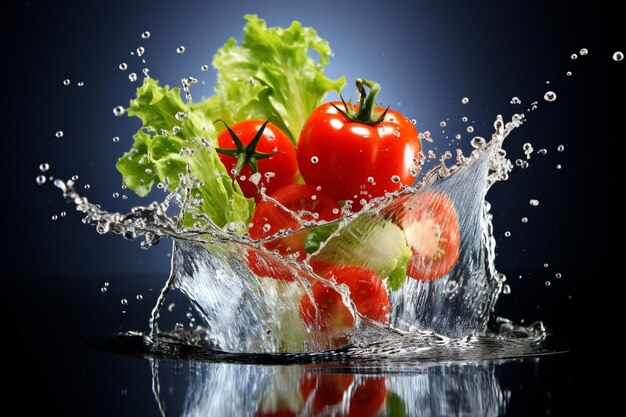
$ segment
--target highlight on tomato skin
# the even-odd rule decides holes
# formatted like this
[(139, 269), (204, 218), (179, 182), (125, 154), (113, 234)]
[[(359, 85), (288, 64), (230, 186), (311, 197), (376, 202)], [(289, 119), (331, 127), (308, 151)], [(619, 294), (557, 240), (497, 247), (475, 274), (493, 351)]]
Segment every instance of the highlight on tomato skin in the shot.
[(461, 235), (457, 212), (453, 204), (445, 193), (425, 191), (399, 197), (392, 203), (381, 211), (383, 215), (392, 219), (403, 229), (406, 239), (412, 251), (412, 257), (407, 272), (408, 277), (418, 280), (433, 280), (442, 277), (450, 272), (458, 262)]
[[(343, 284), (348, 287), (351, 299), (360, 314), (370, 319), (383, 323), (389, 323), (390, 304), (388, 292), (382, 280), (372, 271), (362, 267), (347, 265), (328, 265), (317, 262), (314, 267), (316, 273), (339, 284)], [(344, 303), (340, 293), (333, 288), (317, 281), (312, 287), (313, 301), (305, 293), (300, 304), (300, 316), (308, 328), (317, 328), (321, 331), (347, 332), (354, 327), (355, 319), (351, 312)]]
[[(309, 185), (303, 184), (289, 184), (275, 191), (270, 197), (280, 204), (276, 204), (273, 200), (263, 200), (257, 205), (252, 217), (249, 234), (252, 239), (267, 239), (282, 230), (296, 231), (301, 227), (301, 223), (294, 215), (299, 215), (303, 221), (331, 221), (340, 217), (340, 208), (333, 198)], [(277, 251), (283, 256), (294, 255), (299, 262), (307, 256), (303, 245), (308, 231), (302, 231), (267, 242), (263, 244), (267, 249)], [(309, 213), (316, 214), (316, 218)]]

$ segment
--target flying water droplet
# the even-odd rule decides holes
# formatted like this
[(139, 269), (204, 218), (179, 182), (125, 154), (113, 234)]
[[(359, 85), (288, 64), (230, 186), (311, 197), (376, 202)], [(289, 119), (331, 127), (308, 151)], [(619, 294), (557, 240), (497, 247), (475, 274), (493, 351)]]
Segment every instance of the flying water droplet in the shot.
[(441, 128), (445, 128), (446, 126), (447, 125), (445, 121), (441, 121), (439, 124), (439, 125)]
[(526, 217), (522, 217), (521, 219), (522, 223), (528, 223), (528, 218)]
[(624, 57), (623, 53), (620, 51), (616, 51), (613, 55), (613, 60), (617, 62), (622, 61)]
[(555, 276), (555, 278), (560, 279), (562, 277), (561, 273), (556, 273)]
[(131, 82), (136, 82), (137, 78), (137, 74), (133, 72), (134, 73), (130, 73), (128, 77)]
[(474, 131), (474, 127), (472, 126), (468, 126), (466, 130), (467, 130), (468, 133), (473, 133)]
[(545, 281), (545, 286), (549, 287), (551, 284), (551, 282), (549, 281)]
[(100, 291), (103, 293), (106, 293), (107, 292), (107, 288), (105, 287), (101, 287)]
[(587, 48), (584, 48), (580, 49), (579, 54), (582, 56), (584, 56), (588, 55), (589, 52)]
[(569, 57), (573, 60), (576, 60), (578, 57), (578, 55), (574, 53), (575, 54), (573, 54)]
[(485, 139), (481, 137), (477, 136), (471, 140), (471, 146), (477, 149), (478, 149), (485, 145)]
[(121, 139), (117, 136), (116, 136), (112, 138), (112, 140), (114, 143), (118, 143), (120, 140)]
[(77, 84), (78, 87), (82, 87), (84, 86), (84, 82), (83, 81), (79, 81)]
[(144, 39), (149, 39), (151, 35), (149, 31), (144, 31), (141, 36)]
[(565, 148), (563, 144), (559, 144), (561, 145), (558, 145), (557, 150), (559, 152), (563, 152)]
[(395, 183), (399, 183), (400, 181), (400, 177), (398, 175), (394, 175), (391, 177), (391, 181)]
[(138, 47), (136, 51), (138, 56), (143, 56), (145, 52), (145, 48), (140, 46), (141, 47)]
[(56, 221), (58, 218), (58, 216), (56, 215), (52, 215), (51, 218), (51, 220)]
[(505, 237), (509, 237), (511, 236), (511, 232), (510, 231), (506, 231), (504, 234)]
[(572, 76), (572, 72), (571, 71), (567, 71), (566, 74), (568, 77)]
[(209, 67), (209, 66), (205, 64), (206, 65), (202, 65), (201, 68), (202, 71), (208, 71)]
[(505, 294), (509, 294), (511, 293), (511, 289), (509, 285), (507, 284), (505, 284), (502, 289), (502, 293)]
[(44, 162), (39, 165), (39, 168), (41, 172), (46, 172), (50, 169), (50, 165), (48, 163)]
[(70, 85), (71, 82), (70, 79), (66, 79), (64, 80), (63, 81), (63, 85), (66, 86)]
[(552, 91), (549, 91), (544, 94), (544, 99), (549, 102), (554, 102), (556, 99), (557, 98), (556, 93)]
[(137, 294), (136, 297), (137, 300), (139, 301), (143, 300), (143, 295), (141, 294)]
[(128, 304), (128, 300), (124, 298), (123, 297), (120, 301), (122, 305), (126, 305)]
[(59, 139), (63, 137), (64, 136), (64, 132), (62, 131), (57, 131), (55, 134), (56, 138), (60, 138)]
[(556, 167), (557, 170), (559, 170), (563, 167), (562, 166), (561, 164), (557, 164)]
[(185, 47), (181, 45), (182, 46), (179, 46), (176, 50), (177, 53), (179, 54), (183, 54), (185, 51)]
[(312, 156), (311, 159), (311, 163), (316, 164), (320, 161), (319, 160), (317, 156)]
[(46, 177), (43, 175), (38, 175), (36, 178), (36, 182), (38, 185), (42, 185), (45, 184), (46, 180)]
[(547, 149), (543, 148), (539, 150), (538, 151), (537, 153), (541, 155), (546, 155), (547, 153)]
[(510, 103), (516, 105), (521, 104), (521, 100), (517, 97), (516, 96), (514, 97), (510, 100)]
[(539, 201), (536, 199), (532, 199), (529, 201), (530, 205), (535, 207), (539, 205)]
[(113, 112), (116, 117), (120, 117), (124, 115), (125, 114), (125, 110), (123, 106), (116, 106), (115, 108), (114, 106)]
[(461, 101), (463, 103), (461, 104), (466, 104), (470, 102), (468, 101), (470, 101), (468, 97), (463, 97)]
[(84, 189), (89, 190), (90, 188), (90, 184), (85, 184), (84, 187)]

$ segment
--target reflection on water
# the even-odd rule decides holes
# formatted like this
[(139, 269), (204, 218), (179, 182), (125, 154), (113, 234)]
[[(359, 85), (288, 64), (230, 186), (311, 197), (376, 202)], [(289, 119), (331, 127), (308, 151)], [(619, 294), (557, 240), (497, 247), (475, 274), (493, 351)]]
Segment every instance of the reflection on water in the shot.
[(408, 416), (496, 416), (504, 414), (512, 393), (502, 388), (495, 371), (503, 361), (465, 362), (408, 365), (394, 367), (392, 371), (372, 368), (350, 368), (316, 365), (277, 365), (257, 366), (237, 363), (181, 362), (151, 359), (153, 375), (153, 390), (164, 416), (172, 417), (219, 416), (315, 416), (395, 417)]

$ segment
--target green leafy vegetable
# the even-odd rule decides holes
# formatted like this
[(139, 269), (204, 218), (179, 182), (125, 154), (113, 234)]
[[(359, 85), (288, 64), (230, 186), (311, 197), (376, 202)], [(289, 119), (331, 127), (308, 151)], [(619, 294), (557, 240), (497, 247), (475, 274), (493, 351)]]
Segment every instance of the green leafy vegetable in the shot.
[[(296, 143), (303, 125), (310, 114), (321, 103), (328, 92), (333, 90), (338, 92), (345, 84), (345, 77), (333, 81), (325, 76), (323, 70), (328, 63), (332, 52), (327, 41), (321, 38), (313, 28), (303, 26), (295, 20), (286, 30), (280, 27), (266, 28), (266, 21), (254, 15), (246, 15), (247, 23), (244, 29), (243, 41), (239, 46), (233, 37), (217, 52), (213, 59), (213, 66), (218, 70), (218, 81), (215, 89), (216, 95), (208, 99), (206, 104), (213, 120), (218, 117), (224, 119), (229, 124), (248, 119), (267, 119), (273, 115), (272, 123), (277, 125)], [(317, 61), (308, 55), (311, 50), (316, 51), (319, 56)]]
[(394, 392), (389, 392), (385, 401), (386, 405), (386, 415), (390, 417), (406, 417), (406, 412), (407, 408), (405, 403), (399, 395)]
[(202, 105), (186, 104), (182, 100), (179, 88), (160, 87), (157, 81), (147, 77), (143, 84), (137, 91), (137, 98), (131, 101), (127, 111), (130, 116), (135, 116), (141, 119), (143, 126), (134, 136), (134, 144), (132, 149), (124, 154), (117, 162), (117, 168), (123, 176), (125, 185), (141, 196), (147, 195), (156, 182), (167, 183), (168, 190), (174, 190), (179, 186), (180, 180), (187, 175), (187, 166), (192, 176), (197, 180), (195, 185), (183, 190), (190, 204), (185, 208), (183, 225), (191, 225), (200, 219), (197, 214), (207, 215), (219, 227), (231, 222), (240, 223), (245, 231), (255, 205), (253, 200), (245, 198), (241, 193), (238, 186), (231, 181), (214, 148), (217, 141), (217, 133), (211, 120), (207, 118)]
[(320, 226), (309, 232), (305, 240), (305, 249), (310, 253), (319, 249), (314, 255), (314, 260), (335, 264), (355, 265), (372, 270), (382, 278), (387, 280), (387, 286), (392, 290), (398, 290), (406, 279), (406, 270), (412, 254), (406, 242), (403, 231), (395, 224), (379, 217), (371, 216), (365, 216), (353, 220), (342, 229), (339, 233), (328, 240), (320, 250), (321, 242), (325, 241), (336, 229), (336, 223)]

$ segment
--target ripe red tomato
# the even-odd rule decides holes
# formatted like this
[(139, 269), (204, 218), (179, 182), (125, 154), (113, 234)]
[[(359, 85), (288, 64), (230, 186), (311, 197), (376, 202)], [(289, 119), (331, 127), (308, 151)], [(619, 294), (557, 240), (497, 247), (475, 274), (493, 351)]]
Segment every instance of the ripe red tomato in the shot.
[[(220, 160), (226, 168), (231, 178), (235, 177), (238, 163), (242, 165), (236, 179), (244, 195), (249, 198), (259, 199), (259, 194), (256, 185), (249, 181), (250, 175), (257, 171), (262, 175), (258, 185), (266, 187), (266, 194), (270, 195), (280, 187), (294, 183), (298, 172), (295, 147), (286, 134), (273, 124), (269, 123), (263, 128), (265, 122), (261, 120), (247, 120), (236, 124), (222, 132), (218, 137), (218, 151)], [(261, 130), (261, 135), (257, 142), (249, 146), (255, 137)], [(232, 131), (244, 147), (238, 146), (237, 141), (232, 135)]]
[(260, 250), (250, 249), (247, 253), (246, 259), (248, 266), (253, 273), (259, 277), (267, 277), (276, 279), (287, 282), (292, 282), (296, 280), (299, 273), (296, 268), (283, 262), (278, 258), (269, 254), (265, 253)]
[(383, 405), (387, 395), (387, 390), (384, 377), (372, 377), (366, 379), (363, 383), (356, 388), (350, 400), (349, 417), (372, 417), (376, 416)]
[[(272, 236), (281, 230), (298, 230), (301, 226), (300, 222), (294, 217), (294, 213), (301, 214), (301, 219), (305, 221), (319, 220), (330, 221), (340, 218), (340, 208), (331, 197), (309, 185), (301, 184), (290, 184), (275, 191), (270, 197), (292, 212), (286, 211), (271, 200), (262, 201), (257, 205), (252, 217), (249, 234), (252, 239), (262, 239)], [(264, 243), (265, 247), (271, 250), (277, 250), (283, 256), (297, 254), (297, 260), (305, 259), (304, 241), (307, 231), (303, 231)], [(317, 214), (316, 218), (310, 213)]]
[(460, 228), (456, 209), (446, 194), (433, 192), (423, 192), (410, 195), (401, 196), (383, 210), (383, 214), (394, 218), (403, 230), (407, 241), (412, 251), (412, 257), (406, 275), (418, 280), (432, 280), (443, 276), (451, 271), (456, 264), (459, 256), (460, 238)]
[(359, 209), (361, 199), (369, 200), (397, 190), (403, 185), (412, 185), (417, 175), (419, 165), (415, 162), (421, 147), (416, 128), (410, 120), (394, 110), (388, 110), (381, 122), (376, 122), (386, 109), (374, 108), (370, 109), (375, 118), (366, 122), (353, 120), (348, 116), (357, 112), (359, 108), (353, 105), (336, 102), (323, 104), (311, 113), (300, 134), (297, 151), (298, 163), (301, 174), (307, 184), (318, 186), (337, 200), (352, 200), (354, 208)]
[(260, 409), (254, 414), (254, 417), (296, 417), (297, 413), (294, 411), (288, 409), (278, 410), (271, 412), (267, 412)]
[[(359, 313), (373, 320), (383, 323), (389, 323), (390, 304), (387, 290), (383, 282), (374, 272), (361, 267), (332, 265), (326, 268), (318, 269), (316, 272), (329, 279), (333, 279), (339, 284), (346, 284), (350, 291), (350, 297)], [(316, 324), (316, 315), (315, 306), (308, 295), (303, 296), (300, 306), (300, 315), (305, 324), (310, 328), (318, 325), (321, 331), (333, 330), (339, 332), (349, 331), (354, 325), (354, 318), (343, 302), (341, 295), (331, 287), (316, 281), (311, 290), (319, 315), (319, 320)]]

